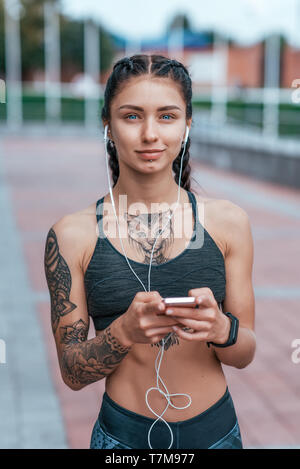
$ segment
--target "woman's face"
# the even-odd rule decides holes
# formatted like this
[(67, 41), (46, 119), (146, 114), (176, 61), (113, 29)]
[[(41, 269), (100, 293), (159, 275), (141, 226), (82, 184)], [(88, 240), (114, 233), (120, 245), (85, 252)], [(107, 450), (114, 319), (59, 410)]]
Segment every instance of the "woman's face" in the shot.
[[(154, 77), (150, 75), (144, 75), (140, 77), (134, 77), (127, 81), (118, 94), (113, 98), (110, 109), (111, 119), (109, 126), (110, 133), (108, 135), (115, 145), (117, 150), (120, 165), (125, 164), (137, 170), (150, 173), (163, 168), (172, 163), (180, 151), (182, 142), (184, 139), (187, 123), (189, 126), (192, 120), (186, 121), (186, 105), (178, 86), (171, 78)], [(142, 154), (150, 150), (161, 150), (158, 154)]]

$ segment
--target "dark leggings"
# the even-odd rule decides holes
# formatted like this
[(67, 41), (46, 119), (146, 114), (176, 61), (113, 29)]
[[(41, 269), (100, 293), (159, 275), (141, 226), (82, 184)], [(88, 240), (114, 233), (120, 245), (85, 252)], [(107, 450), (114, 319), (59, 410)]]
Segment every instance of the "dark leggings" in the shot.
[[(206, 410), (193, 418), (176, 422), (167, 422), (173, 431), (173, 443), (171, 449), (242, 449), (242, 443), (238, 421), (231, 396), (227, 387), (225, 394), (214, 404)], [(98, 418), (93, 429), (90, 446), (91, 449), (150, 449), (148, 442), (148, 431), (155, 420), (123, 408), (111, 399), (105, 391)], [(150, 442), (153, 449), (168, 449), (171, 442), (171, 433), (164, 422), (158, 420), (153, 427), (150, 434)]]

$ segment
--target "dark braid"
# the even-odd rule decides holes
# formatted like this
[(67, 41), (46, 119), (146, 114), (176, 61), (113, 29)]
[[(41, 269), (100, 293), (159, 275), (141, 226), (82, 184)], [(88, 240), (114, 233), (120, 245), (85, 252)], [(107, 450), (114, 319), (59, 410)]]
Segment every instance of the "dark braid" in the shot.
[(111, 145), (110, 149), (108, 149), (108, 152), (110, 156), (109, 161), (109, 166), (112, 172), (113, 186), (113, 188), (116, 184), (119, 177), (119, 166), (116, 148), (115, 147), (114, 145)]
[[(104, 96), (104, 104), (102, 110), (102, 120), (110, 122), (110, 104), (113, 98), (118, 92), (122, 84), (133, 76), (138, 76), (144, 74), (152, 74), (159, 77), (170, 77), (177, 83), (179, 83), (186, 105), (186, 119), (192, 118), (192, 82), (187, 68), (181, 63), (176, 60), (172, 60), (160, 55), (152, 55), (139, 54), (129, 57), (124, 57), (114, 64), (113, 70), (107, 81)], [(188, 138), (185, 148), (185, 152), (183, 158), (181, 179), (180, 186), (189, 191), (191, 186), (190, 179), (191, 168), (189, 162), (190, 156), (189, 152), (190, 144), (190, 138)], [(112, 171), (113, 187), (116, 185), (119, 175), (119, 167), (117, 150), (110, 140), (107, 144), (107, 150), (110, 156), (109, 161), (109, 165)], [(175, 181), (178, 185), (179, 181), (182, 148), (173, 163), (172, 168), (175, 174)]]
[[(182, 187), (188, 191), (190, 191), (191, 186), (190, 179), (191, 168), (189, 162), (190, 155), (189, 153), (190, 143), (190, 139), (187, 140), (185, 152), (183, 157), (182, 166), (181, 181), (180, 186)], [(173, 164), (172, 168), (175, 174), (175, 181), (178, 185), (179, 181), (180, 171), (181, 159), (181, 155), (182, 151), (179, 154), (173, 162)]]

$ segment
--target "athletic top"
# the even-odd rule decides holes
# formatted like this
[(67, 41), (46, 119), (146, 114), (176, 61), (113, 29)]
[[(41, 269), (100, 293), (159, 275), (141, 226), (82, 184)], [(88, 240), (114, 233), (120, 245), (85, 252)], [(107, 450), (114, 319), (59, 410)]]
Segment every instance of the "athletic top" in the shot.
[[(115, 248), (105, 235), (103, 229), (103, 206), (104, 196), (96, 203), (96, 214), (99, 230), (99, 234), (94, 251), (84, 276), (84, 280), (88, 313), (92, 318), (96, 330), (102, 330), (109, 326), (114, 320), (127, 311), (137, 292), (141, 291), (148, 291), (148, 276), (149, 264), (138, 262), (128, 258), (130, 265), (145, 286), (146, 290), (142, 286), (129, 267), (124, 255)], [(192, 205), (194, 220), (193, 235), (186, 249), (175, 257), (161, 264), (151, 264), (150, 277), (150, 291), (158, 291), (162, 297), (182, 297), (187, 296), (190, 289), (205, 287), (210, 287), (219, 306), (225, 300), (225, 264), (223, 254), (213, 239), (200, 222), (198, 216), (197, 202), (194, 194), (188, 191), (189, 200)]]

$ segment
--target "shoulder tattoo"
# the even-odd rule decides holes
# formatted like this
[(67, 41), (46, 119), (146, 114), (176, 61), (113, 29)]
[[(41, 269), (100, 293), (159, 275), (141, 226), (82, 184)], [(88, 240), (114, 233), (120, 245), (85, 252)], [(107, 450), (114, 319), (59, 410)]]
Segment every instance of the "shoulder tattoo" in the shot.
[(60, 317), (66, 315), (75, 309), (77, 306), (69, 300), (71, 285), (71, 274), (68, 265), (60, 253), (56, 235), (53, 229), (51, 228), (48, 233), (46, 242), (44, 262), (45, 274), (50, 294), (51, 304), (51, 321), (54, 334), (57, 329)]

